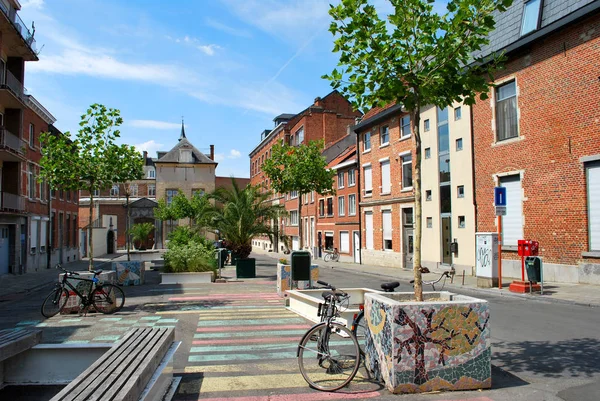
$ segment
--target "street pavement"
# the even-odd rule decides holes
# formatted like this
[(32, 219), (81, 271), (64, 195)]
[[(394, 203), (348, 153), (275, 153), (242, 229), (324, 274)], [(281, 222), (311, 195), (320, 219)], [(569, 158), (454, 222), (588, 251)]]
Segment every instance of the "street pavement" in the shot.
[[(131, 327), (176, 327), (176, 340), (183, 341), (174, 359), (175, 374), (183, 378), (174, 400), (231, 400), (235, 401), (290, 400), (303, 401), (344, 399), (467, 400), (471, 401), (538, 400), (596, 400), (600, 389), (600, 334), (600, 315), (597, 308), (588, 306), (600, 303), (581, 289), (583, 302), (573, 303), (565, 286), (557, 285), (551, 294), (542, 296), (518, 296), (498, 290), (479, 290), (456, 278), (453, 284), (447, 283), (445, 289), (485, 298), (489, 301), (492, 319), (493, 371), (493, 390), (479, 392), (460, 392), (419, 395), (392, 395), (379, 384), (371, 381), (363, 368), (348, 389), (334, 393), (324, 393), (309, 389), (299, 372), (295, 351), (299, 339), (312, 323), (285, 309), (276, 292), (275, 255), (257, 255), (257, 278), (236, 280), (234, 267), (226, 267), (222, 272), (229, 282), (198, 285), (160, 285), (158, 271), (146, 271), (146, 285), (124, 288), (127, 297), (124, 309), (113, 315), (61, 315), (45, 320), (40, 313), (40, 306), (57, 275), (44, 284), (40, 279), (35, 287), (25, 291), (17, 291), (18, 285), (12, 284), (13, 292), (0, 303), (0, 328), (39, 327), (43, 329), (43, 342), (68, 344), (111, 343), (118, 341)], [(340, 287), (362, 287), (377, 288), (381, 282), (394, 278), (401, 281), (400, 291), (411, 291), (410, 274), (398, 270), (340, 263), (321, 264), (321, 278)], [(51, 395), (46, 393), (46, 398), (10, 398), (16, 401), (22, 399), (49, 399)]]

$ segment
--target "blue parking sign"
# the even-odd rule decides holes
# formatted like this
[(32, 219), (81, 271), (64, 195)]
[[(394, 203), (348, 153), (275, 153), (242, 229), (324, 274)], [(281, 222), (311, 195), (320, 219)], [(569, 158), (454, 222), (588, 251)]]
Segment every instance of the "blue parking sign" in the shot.
[(494, 202), (495, 206), (506, 206), (506, 188), (504, 187), (495, 187), (494, 190)]

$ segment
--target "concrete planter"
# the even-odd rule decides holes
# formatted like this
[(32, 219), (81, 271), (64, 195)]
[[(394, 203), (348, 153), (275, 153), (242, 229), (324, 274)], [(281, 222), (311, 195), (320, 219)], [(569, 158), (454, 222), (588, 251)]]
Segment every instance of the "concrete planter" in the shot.
[(161, 284), (194, 284), (209, 283), (214, 282), (214, 276), (213, 272), (186, 272), (182, 273), (161, 273)]
[(146, 262), (138, 260), (133, 260), (131, 261), (122, 261), (112, 262), (112, 270), (116, 272), (116, 280), (119, 285), (127, 286), (144, 285), (144, 280), (145, 264)]
[[(292, 284), (294, 289), (304, 290), (310, 288), (310, 281), (306, 280), (297, 280), (292, 282), (291, 275), (291, 265), (278, 263), (277, 266), (277, 292), (279, 296), (283, 297), (286, 291), (292, 289)], [(317, 264), (312, 264), (310, 270), (311, 280), (314, 286), (319, 277), (319, 268)]]
[(388, 390), (394, 393), (415, 393), (446, 390), (466, 390), (491, 388), (491, 352), (488, 303), (484, 300), (445, 292), (424, 293), (425, 302), (414, 302), (414, 293), (365, 293), (365, 314), (370, 332), (366, 342), (366, 365), (385, 385)]

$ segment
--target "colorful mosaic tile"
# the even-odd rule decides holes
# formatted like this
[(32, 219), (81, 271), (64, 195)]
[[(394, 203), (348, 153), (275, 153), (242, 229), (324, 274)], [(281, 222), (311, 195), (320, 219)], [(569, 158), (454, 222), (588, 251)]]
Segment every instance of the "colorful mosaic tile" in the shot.
[(311, 274), (311, 280), (297, 280), (291, 281), (291, 265), (285, 265), (278, 263), (277, 278), (277, 291), (279, 296), (284, 296), (285, 291), (289, 290), (293, 287), (295, 289), (309, 289), (312, 281), (312, 283), (316, 283), (319, 278), (319, 270), (318, 265), (311, 265), (310, 276)]
[(144, 278), (145, 262), (139, 261), (121, 261), (119, 262), (112, 262), (112, 270), (116, 272), (116, 279), (118, 284), (125, 286), (136, 285), (140, 285), (144, 284)]

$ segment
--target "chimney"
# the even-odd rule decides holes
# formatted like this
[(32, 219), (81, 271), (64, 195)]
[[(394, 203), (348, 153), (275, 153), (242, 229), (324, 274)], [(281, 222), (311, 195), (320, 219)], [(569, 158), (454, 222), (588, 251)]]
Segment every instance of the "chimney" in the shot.
[(210, 159), (213, 160), (214, 160), (214, 145), (210, 145)]
[(314, 101), (314, 106), (318, 107), (322, 107), (322, 101), (321, 97), (316, 97)]
[(148, 153), (146, 153), (148, 152), (144, 150), (143, 153), (143, 159), (145, 165), (146, 162)]

